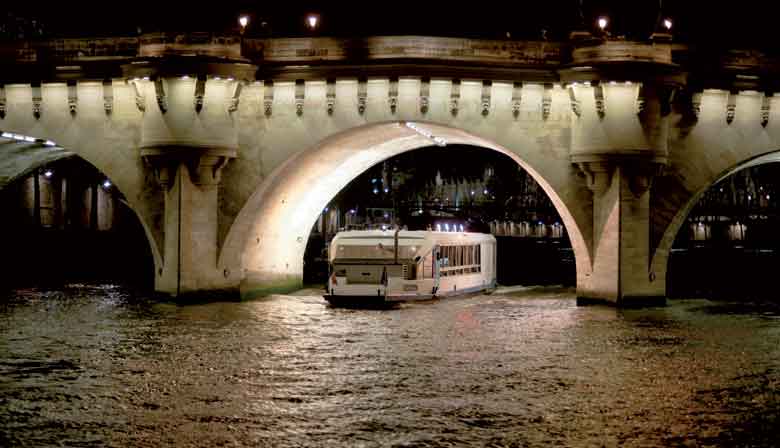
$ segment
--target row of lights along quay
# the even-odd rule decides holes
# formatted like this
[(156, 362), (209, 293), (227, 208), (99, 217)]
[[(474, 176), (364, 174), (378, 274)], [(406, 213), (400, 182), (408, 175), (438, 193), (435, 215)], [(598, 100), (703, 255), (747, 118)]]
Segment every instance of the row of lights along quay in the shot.
[(780, 103), (780, 55), (774, 47), (774, 18), (745, 2), (731, 8), (670, 2), (551, 1), (442, 8), (438, 5), (252, 4), (197, 6), (135, 4), (94, 10), (87, 6), (9, 4), (0, 21), (0, 308), (0, 446), (551, 446), (775, 446), (777, 439), (780, 330), (775, 276), (780, 260)]

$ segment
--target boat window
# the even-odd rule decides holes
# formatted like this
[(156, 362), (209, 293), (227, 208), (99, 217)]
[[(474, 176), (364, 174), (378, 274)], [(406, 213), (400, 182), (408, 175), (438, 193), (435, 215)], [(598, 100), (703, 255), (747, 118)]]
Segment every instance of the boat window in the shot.
[[(394, 259), (395, 255), (395, 248), (391, 241), (389, 244), (383, 243), (379, 243), (372, 245), (339, 245), (337, 251), (337, 258), (346, 259)], [(399, 245), (398, 250), (398, 258), (403, 259), (413, 259), (416, 255), (417, 246), (409, 246)]]

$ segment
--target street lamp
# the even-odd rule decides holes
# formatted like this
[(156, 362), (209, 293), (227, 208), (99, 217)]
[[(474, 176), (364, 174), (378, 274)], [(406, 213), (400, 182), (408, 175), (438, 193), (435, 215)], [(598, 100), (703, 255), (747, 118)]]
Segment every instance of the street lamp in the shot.
[(306, 18), (306, 22), (308, 27), (312, 30), (316, 29), (319, 23), (319, 15), (315, 14), (309, 14)]
[(671, 30), (673, 24), (671, 20), (672, 19), (666, 18), (663, 21), (663, 25), (666, 30), (669, 31)]
[(597, 22), (598, 26), (602, 32), (604, 32), (606, 27), (608, 24), (608, 20), (606, 17), (602, 16), (598, 18)]
[(240, 32), (242, 36), (243, 35), (247, 26), (249, 22), (249, 17), (246, 15), (241, 15), (238, 20), (239, 24), (241, 28)]

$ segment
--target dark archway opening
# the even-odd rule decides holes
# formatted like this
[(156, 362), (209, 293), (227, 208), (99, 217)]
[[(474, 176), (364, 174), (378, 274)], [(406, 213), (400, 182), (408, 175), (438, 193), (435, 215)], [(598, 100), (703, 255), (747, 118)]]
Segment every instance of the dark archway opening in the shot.
[(143, 289), (153, 288), (154, 270), (153, 258), (143, 227), (121, 193), (104, 174), (82, 159), (71, 157), (45, 165), (14, 181), (0, 191), (0, 206), (4, 211), (0, 226), (0, 240), (3, 248), (0, 287), (54, 286), (74, 282), (119, 282)]
[(554, 206), (540, 185), (510, 157), (484, 148), (462, 145), (449, 145), (445, 148), (432, 146), (406, 152), (375, 165), (353, 180), (337, 194), (325, 208), (313, 226), (304, 256), (304, 283), (314, 285), (324, 283), (327, 277), (327, 245), (334, 235), (341, 230), (405, 228), (409, 230), (461, 230), (494, 234), (498, 242), (498, 282), (502, 285), (574, 285), (577, 279), (574, 257), (568, 235)]
[(669, 297), (676, 298), (700, 297), (723, 300), (777, 300), (777, 269), (780, 264), (780, 190), (780, 163), (770, 163), (751, 167), (737, 172), (716, 183), (703, 195), (691, 212), (677, 235), (670, 255), (667, 276), (667, 290)]

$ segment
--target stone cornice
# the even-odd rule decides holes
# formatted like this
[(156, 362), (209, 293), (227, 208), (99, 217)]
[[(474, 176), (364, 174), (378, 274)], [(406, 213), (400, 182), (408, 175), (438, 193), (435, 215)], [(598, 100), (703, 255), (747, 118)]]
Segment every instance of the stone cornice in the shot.
[[(593, 75), (593, 80), (606, 77), (630, 79), (651, 73), (672, 78), (675, 84), (688, 84), (694, 89), (715, 88), (733, 91), (746, 90), (780, 91), (780, 60), (751, 49), (720, 51), (705, 50), (677, 43), (631, 42), (618, 40), (564, 41), (559, 42), (487, 40), (418, 36), (380, 36), (360, 38), (302, 38), (242, 39), (238, 36), (207, 33), (154, 33), (135, 37), (108, 37), (17, 42), (0, 44), (0, 84), (113, 79), (129, 77), (133, 63), (155, 61), (154, 65), (165, 72), (177, 72), (176, 67), (198, 62), (197, 66), (242, 78), (294, 80), (331, 79), (338, 77), (386, 77), (413, 76), (461, 79), (484, 79), (548, 83), (572, 81), (587, 74), (587, 67), (598, 66), (599, 76)], [(239, 73), (223, 67), (227, 65), (243, 65)]]

